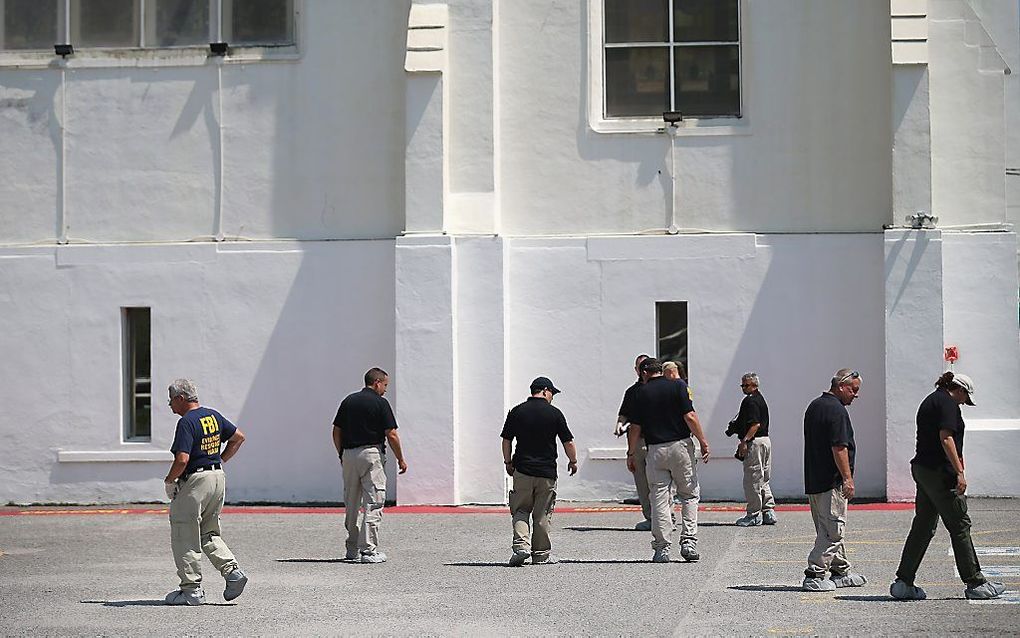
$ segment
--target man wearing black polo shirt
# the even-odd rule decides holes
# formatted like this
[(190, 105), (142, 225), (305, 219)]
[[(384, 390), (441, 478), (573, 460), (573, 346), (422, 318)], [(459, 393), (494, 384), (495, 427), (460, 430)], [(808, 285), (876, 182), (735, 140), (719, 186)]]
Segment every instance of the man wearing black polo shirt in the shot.
[(372, 368), (364, 375), (365, 387), (360, 391), (347, 396), (340, 405), (333, 423), (333, 441), (341, 461), (344, 486), (345, 526), (347, 530), (346, 559), (369, 563), (381, 563), (388, 559), (383, 552), (377, 551), (379, 530), (386, 495), (385, 446), (388, 441), (397, 459), (400, 475), (407, 471), (392, 409), (384, 397), (389, 381), (387, 373), (379, 368)]
[(662, 365), (657, 359), (649, 358), (641, 362), (640, 369), (645, 382), (637, 395), (636, 414), (632, 419), (628, 434), (628, 469), (635, 471), (634, 455), (641, 439), (647, 444), (647, 475), (651, 490), (653, 547), (653, 562), (668, 562), (674, 525), (672, 519), (673, 501), (670, 486), (675, 484), (677, 492), (683, 500), (682, 513), (681, 556), (691, 563), (700, 559), (697, 549), (697, 510), (700, 493), (696, 470), (697, 456), (692, 434), (700, 443), (702, 458), (706, 463), (710, 455), (709, 445), (705, 437), (691, 401), (689, 388), (682, 380), (667, 379), (662, 374)]
[(804, 459), (805, 487), (816, 532), (816, 540), (808, 558), (808, 565), (802, 587), (806, 591), (832, 591), (839, 587), (863, 586), (867, 581), (862, 575), (851, 572), (851, 564), (846, 555), (844, 540), (848, 503), (854, 494), (855, 441), (853, 427), (846, 407), (858, 396), (862, 381), (860, 372), (845, 367), (837, 371), (832, 377), (829, 390), (810, 403), (804, 416)]
[[(651, 531), (651, 515), (650, 492), (646, 470), (646, 460), (647, 448), (642, 438), (634, 449), (633, 464), (634, 468), (632, 472), (638, 498), (644, 519), (635, 525), (635, 531)], [(639, 366), (649, 355), (641, 354), (636, 357), (634, 369), (638, 379), (626, 390), (618, 413), (618, 417), (614, 432), (618, 437), (626, 434), (632, 417), (636, 412), (636, 399), (638, 392), (644, 383), (641, 377)]]
[(970, 532), (971, 525), (965, 494), (967, 486), (964, 470), (963, 443), (965, 426), (960, 406), (964, 404), (973, 406), (974, 383), (968, 376), (948, 371), (936, 381), (936, 388), (919, 406), (916, 418), (917, 430), (916, 454), (911, 463), (911, 472), (916, 484), (915, 515), (903, 549), (896, 580), (890, 587), (890, 595), (901, 600), (924, 600), (926, 593), (914, 583), (917, 570), (935, 533), (940, 516), (949, 533), (959, 576), (966, 585), (965, 597), (969, 599), (990, 599), (999, 597), (1006, 589), (1003, 583), (988, 581), (982, 573)]
[(745, 396), (741, 403), (736, 421), (740, 438), (736, 454), (743, 461), (743, 487), (747, 503), (745, 516), (736, 521), (736, 526), (747, 527), (761, 525), (774, 525), (777, 521), (774, 510), (775, 502), (769, 485), (771, 469), (771, 441), (769, 437), (769, 413), (767, 404), (760, 391), (758, 374), (753, 371), (742, 375), (740, 387)]
[[(509, 496), (513, 527), (512, 555), (509, 561), (510, 566), (522, 566), (530, 556), (533, 564), (551, 564), (557, 562), (551, 555), (551, 545), (549, 534), (552, 513), (555, 505), (557, 470), (556, 438), (558, 437), (568, 458), (568, 471), (573, 476), (577, 470), (576, 446), (563, 414), (551, 404), (554, 395), (560, 392), (547, 377), (538, 377), (531, 383), (529, 399), (509, 410), (501, 435), (502, 441), (501, 447), (507, 474), (513, 478), (513, 488)], [(518, 443), (513, 451), (514, 439)]]

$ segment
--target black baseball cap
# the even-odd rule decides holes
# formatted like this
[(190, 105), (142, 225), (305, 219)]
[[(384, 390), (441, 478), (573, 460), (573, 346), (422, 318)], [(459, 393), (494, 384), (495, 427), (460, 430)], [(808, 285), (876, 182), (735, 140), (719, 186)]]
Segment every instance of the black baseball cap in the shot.
[(662, 363), (657, 359), (653, 357), (649, 357), (642, 361), (638, 369), (643, 372), (650, 372), (654, 373), (662, 371)]
[(549, 378), (542, 376), (536, 378), (531, 382), (530, 389), (533, 394), (538, 391), (544, 389), (550, 390), (554, 395), (561, 392), (555, 387), (553, 383)]

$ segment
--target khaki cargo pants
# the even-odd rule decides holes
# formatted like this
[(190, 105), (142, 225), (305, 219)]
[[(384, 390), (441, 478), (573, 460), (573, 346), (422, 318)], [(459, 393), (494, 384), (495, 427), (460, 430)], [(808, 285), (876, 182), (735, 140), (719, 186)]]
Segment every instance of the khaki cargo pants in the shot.
[(773, 510), (775, 506), (774, 498), (769, 484), (771, 471), (771, 443), (769, 437), (755, 437), (748, 445), (748, 452), (743, 461), (743, 488), (747, 504), (746, 509), (747, 515), (752, 516), (760, 514), (764, 510)]
[(379, 540), (379, 528), (381, 523), (386, 491), (386, 478), (384, 468), (384, 454), (382, 446), (372, 445), (343, 450), (342, 469), (344, 485), (345, 525), (347, 531), (346, 548), (347, 552), (371, 553), (376, 551)]
[(844, 541), (845, 526), (847, 518), (848, 502), (841, 492), (841, 487), (836, 487), (825, 492), (808, 495), (811, 513), (816, 531), (816, 540), (808, 558), (808, 566), (805, 572), (806, 577), (825, 578), (827, 570), (838, 576), (847, 574), (851, 568), (851, 562), (847, 559)]
[(677, 441), (648, 445), (647, 476), (651, 489), (653, 549), (669, 549), (672, 543), (672, 534), (674, 530), (673, 513), (673, 497), (671, 486), (682, 500), (682, 514), (681, 543), (688, 542), (697, 543), (697, 510), (700, 498), (700, 490), (697, 474), (697, 447), (691, 437)]
[(545, 561), (551, 553), (551, 542), (549, 534), (552, 514), (555, 506), (556, 496), (556, 479), (531, 476), (515, 470), (513, 477), (513, 488), (509, 495), (509, 506), (512, 515), (513, 533), (512, 550), (516, 552), (523, 551), (531, 553), (533, 563)]
[(635, 468), (633, 475), (634, 479), (634, 483), (644, 519), (651, 521), (651, 505), (650, 488), (647, 475), (646, 463), (647, 455), (647, 448), (642, 438), (635, 450), (633, 457)]
[(223, 507), (225, 491), (225, 473), (221, 470), (206, 470), (192, 475), (180, 485), (177, 493), (170, 504), (169, 517), (171, 528), (171, 547), (180, 580), (180, 590), (200, 589), (202, 579), (200, 563), (203, 552), (216, 569), (224, 576), (237, 568), (237, 563), (229, 548), (222, 539), (219, 518)]

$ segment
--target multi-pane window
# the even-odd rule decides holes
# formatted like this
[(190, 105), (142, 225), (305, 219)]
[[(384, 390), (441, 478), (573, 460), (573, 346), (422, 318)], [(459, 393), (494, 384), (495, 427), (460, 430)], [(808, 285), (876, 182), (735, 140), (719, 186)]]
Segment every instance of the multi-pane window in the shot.
[(740, 90), (740, 57), (739, 0), (603, 0), (604, 114), (609, 118), (659, 117), (665, 111), (678, 111), (686, 117), (739, 117), (741, 113)]
[(683, 364), (688, 373), (692, 372), (688, 364), (688, 303), (684, 301), (672, 301), (668, 302), (655, 302), (656, 319), (657, 357), (662, 361), (674, 361)]
[(151, 439), (152, 388), (151, 377), (151, 309), (143, 307), (122, 308), (123, 352), (124, 441), (145, 441)]
[(164, 48), (205, 45), (211, 42), (226, 42), (235, 46), (287, 46), (295, 43), (294, 0), (0, 0), (0, 50), (52, 51), (55, 43), (70, 43), (77, 49), (104, 48)]

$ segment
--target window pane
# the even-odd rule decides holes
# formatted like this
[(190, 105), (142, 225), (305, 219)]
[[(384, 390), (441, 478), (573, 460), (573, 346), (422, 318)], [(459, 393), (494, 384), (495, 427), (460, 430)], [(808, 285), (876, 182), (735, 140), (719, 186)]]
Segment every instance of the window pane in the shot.
[(136, 0), (76, 0), (77, 10), (72, 14), (78, 17), (78, 41), (72, 43), (82, 47), (139, 47), (138, 19), (136, 14), (137, 4)]
[(668, 35), (668, 0), (605, 0), (604, 8), (605, 38), (607, 43), (646, 42), (666, 42)]
[(156, 0), (156, 12), (155, 45), (161, 47), (184, 46), (190, 45), (205, 44), (209, 42), (209, 0)]
[(676, 73), (675, 77), (676, 97), (675, 103), (676, 109), (686, 116), (740, 116), (739, 65), (739, 51), (737, 46), (708, 46), (704, 47), (675, 47)]
[(124, 308), (123, 313), (125, 344), (124, 362), (125, 422), (125, 440), (151, 439), (151, 411), (152, 407), (151, 382), (151, 308)]
[(690, 369), (688, 363), (688, 326), (687, 301), (678, 302), (656, 302), (656, 317), (657, 357), (662, 361), (673, 361), (683, 364), (690, 376)]
[(13, 50), (38, 49), (51, 50), (57, 39), (57, 0), (7, 0), (3, 4), (4, 48)]
[(737, 0), (675, 0), (674, 9), (674, 23), (675, 41), (680, 42), (715, 41), (736, 42), (739, 34)]
[(665, 111), (669, 110), (668, 81), (668, 51), (666, 47), (618, 48), (606, 49), (606, 113), (608, 117), (661, 115)]
[(232, 0), (232, 27), (231, 44), (293, 44), (292, 21), (292, 3), (288, 0)]

